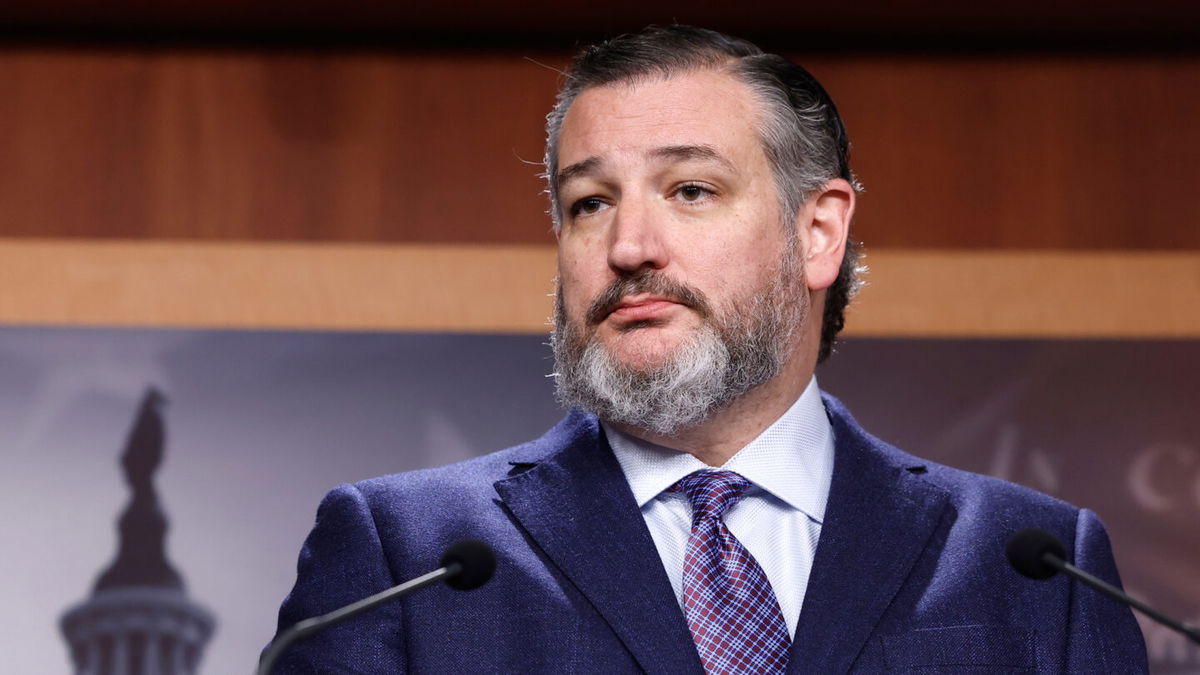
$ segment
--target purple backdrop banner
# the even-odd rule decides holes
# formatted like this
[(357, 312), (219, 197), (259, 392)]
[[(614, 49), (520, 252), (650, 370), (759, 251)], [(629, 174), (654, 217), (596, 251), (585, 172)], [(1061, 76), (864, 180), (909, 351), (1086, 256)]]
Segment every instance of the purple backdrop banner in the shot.
[[(542, 337), (514, 336), (9, 328), (0, 329), (0, 445), (4, 555), (0, 557), (0, 590), (7, 601), (0, 613), (0, 672), (70, 672), (70, 660), (57, 623), (67, 609), (88, 597), (97, 574), (111, 562), (116, 549), (115, 523), (130, 497), (118, 462), (143, 393), (152, 384), (165, 394), (166, 457), (154, 480), (169, 521), (168, 552), (192, 599), (215, 615), (216, 631), (203, 653), (202, 673), (247, 673), (272, 633), (276, 609), (294, 579), (295, 558), (323, 493), (337, 483), (464, 459), (533, 438), (561, 416), (552, 399), (550, 354)], [(817, 374), (823, 388), (844, 399), (867, 430), (911, 452), (940, 462), (1020, 482), (1098, 512), (1108, 525), (1128, 589), (1187, 621), (1200, 619), (1200, 398), (1200, 342), (1190, 341), (851, 340)], [(1155, 673), (1200, 673), (1200, 650), (1143, 621)]]

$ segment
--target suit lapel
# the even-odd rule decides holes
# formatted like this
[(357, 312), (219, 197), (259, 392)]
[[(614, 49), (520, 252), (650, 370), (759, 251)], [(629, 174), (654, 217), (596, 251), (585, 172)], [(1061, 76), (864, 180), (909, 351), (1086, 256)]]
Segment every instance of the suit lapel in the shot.
[(842, 673), (847, 672), (926, 546), (942, 516), (948, 498), (945, 492), (906, 470), (905, 457), (897, 451), (887, 452), (882, 444), (862, 431), (836, 399), (825, 399), (834, 428), (836, 453), (829, 501), (789, 661), (789, 673)]
[(603, 438), (595, 418), (575, 414), (568, 418), (548, 441), (562, 448), (525, 471), (494, 485), (514, 517), (550, 560), (567, 576), (590, 602), (647, 672), (703, 672), (694, 644), (654, 544), (619, 465)]

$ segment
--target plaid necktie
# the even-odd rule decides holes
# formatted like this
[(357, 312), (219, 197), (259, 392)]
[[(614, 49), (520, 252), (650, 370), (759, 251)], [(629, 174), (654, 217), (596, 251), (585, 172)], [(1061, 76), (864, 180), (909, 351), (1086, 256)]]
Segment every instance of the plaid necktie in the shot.
[(790, 638), (776, 597), (761, 567), (724, 524), (723, 515), (744, 496), (750, 482), (735, 472), (701, 470), (688, 475), (670, 489), (683, 492), (689, 499), (693, 511), (691, 533), (685, 553), (683, 587), (685, 614), (702, 662), (708, 674), (783, 673), (787, 663)]

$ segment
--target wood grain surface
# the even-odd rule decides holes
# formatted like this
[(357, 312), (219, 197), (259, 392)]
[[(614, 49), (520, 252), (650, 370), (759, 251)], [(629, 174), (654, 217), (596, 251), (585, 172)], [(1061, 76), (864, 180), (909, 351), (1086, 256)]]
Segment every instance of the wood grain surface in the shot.
[[(540, 179), (543, 117), (551, 105), (565, 55), (455, 52), (374, 53), (12, 48), (0, 51), (0, 236), (210, 240), (547, 244), (550, 238)], [(838, 100), (853, 139), (853, 163), (866, 187), (855, 228), (857, 238), (880, 248), (1147, 250), (1200, 248), (1200, 61), (1195, 55), (1062, 55), (938, 58), (899, 54), (800, 56)]]
[[(543, 246), (356, 245), (352, 244), (19, 240), (0, 240), (0, 323), (19, 324), (214, 327), (218, 328), (546, 333), (552, 309), (554, 249)], [(1200, 253), (1189, 252), (931, 251), (878, 249), (867, 253), (868, 285), (849, 312), (848, 335), (947, 337), (1200, 337)]]

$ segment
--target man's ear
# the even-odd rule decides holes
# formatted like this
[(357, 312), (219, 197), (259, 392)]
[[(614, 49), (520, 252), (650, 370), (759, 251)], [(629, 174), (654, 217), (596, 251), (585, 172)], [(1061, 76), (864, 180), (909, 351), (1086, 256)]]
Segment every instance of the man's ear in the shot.
[(832, 285), (836, 279), (843, 259), (850, 224), (855, 210), (856, 193), (848, 181), (838, 178), (828, 182), (817, 192), (812, 195), (801, 210), (796, 224), (804, 260), (805, 277), (810, 291), (822, 290)]

